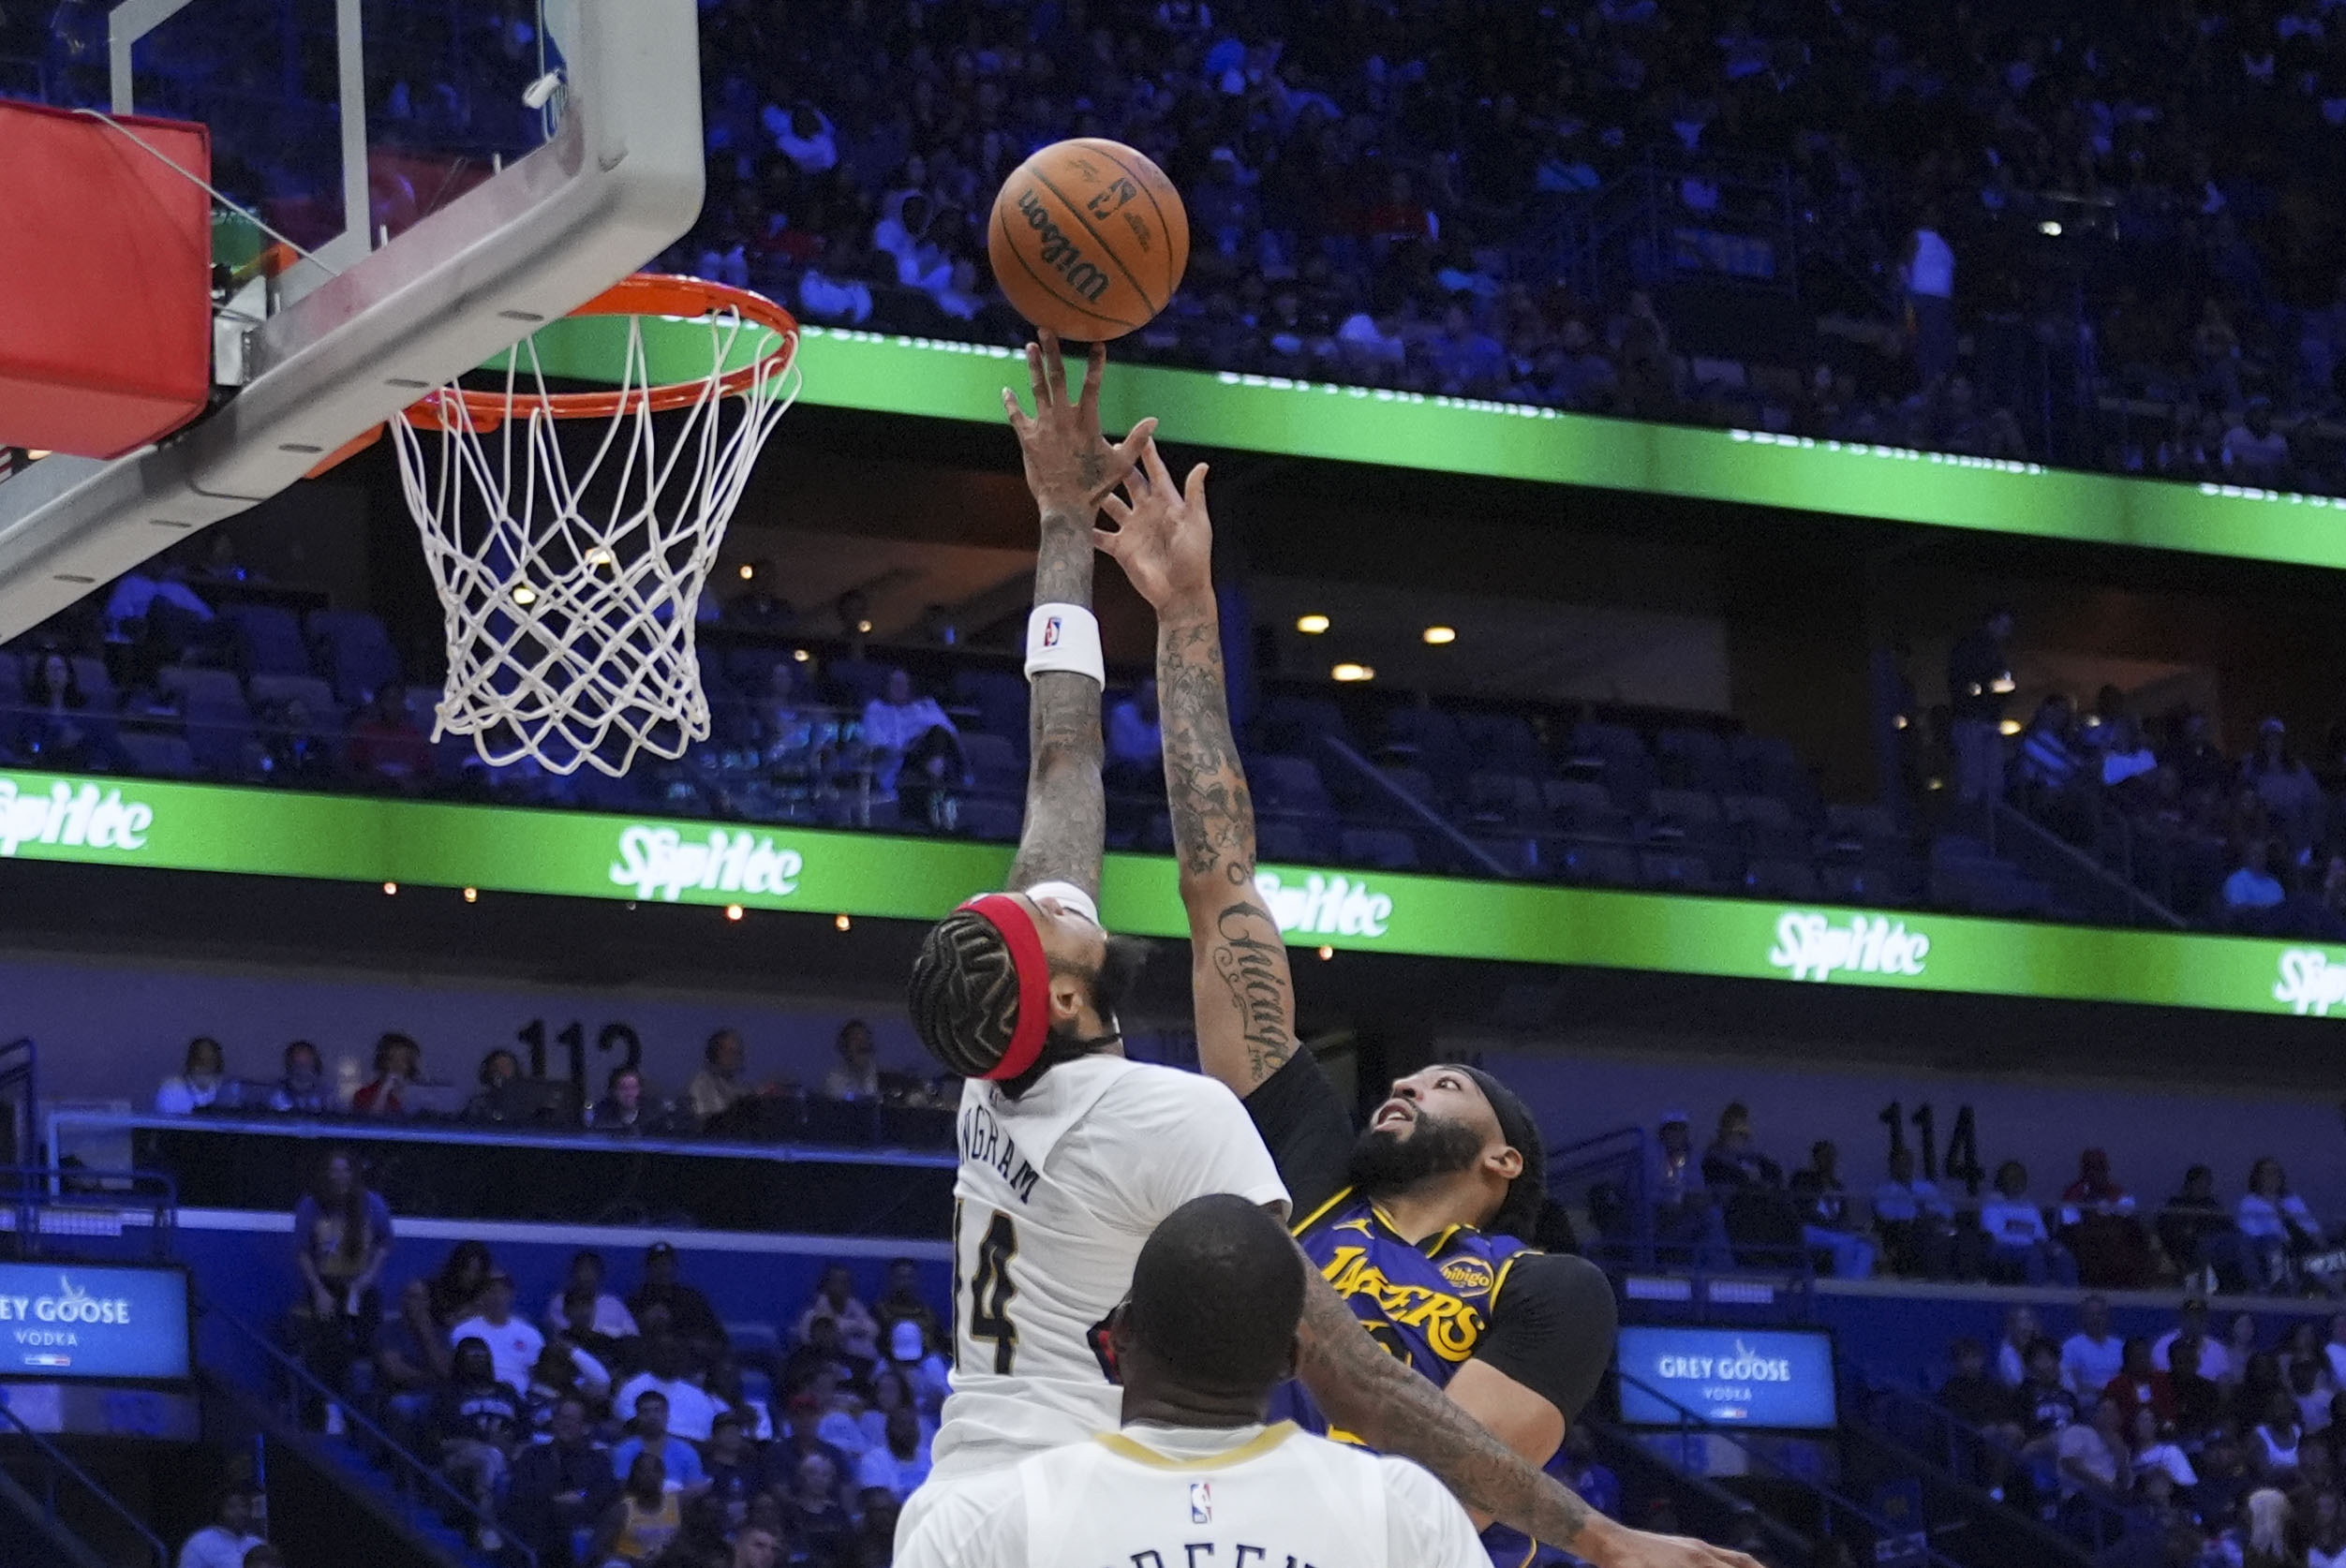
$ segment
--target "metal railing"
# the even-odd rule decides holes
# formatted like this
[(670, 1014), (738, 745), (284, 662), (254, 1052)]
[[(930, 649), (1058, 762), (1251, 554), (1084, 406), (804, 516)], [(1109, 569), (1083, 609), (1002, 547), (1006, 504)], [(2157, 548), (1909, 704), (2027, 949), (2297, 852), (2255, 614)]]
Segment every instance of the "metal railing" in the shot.
[(0, 1157), (20, 1164), (29, 1163), (41, 1157), (35, 1146), (39, 1135), (37, 1055), (37, 1043), (29, 1035), (0, 1044), (0, 1104), (7, 1106), (8, 1145), (0, 1148)]
[(126, 1228), (126, 1217), (141, 1217), (149, 1233), (151, 1256), (160, 1261), (172, 1253), (178, 1203), (176, 1183), (171, 1174), (151, 1170), (62, 1169), (52, 1165), (0, 1166), (0, 1229), (13, 1234), (15, 1253), (22, 1258), (39, 1257), (51, 1237), (120, 1236)]
[[(258, 1351), (275, 1375), (274, 1408), (290, 1428), (301, 1430), (304, 1405), (335, 1406), (343, 1412), (348, 1442), (387, 1477), (393, 1496), (409, 1522), (432, 1527), (455, 1518), (475, 1532), (493, 1524), (493, 1518), (431, 1465), (407, 1448), (386, 1429), (256, 1329), (225, 1309), (199, 1300), (200, 1323), (204, 1326), (222, 1325), (245, 1351)], [(538, 1568), (538, 1555), (508, 1533), (500, 1559), (520, 1568)], [(321, 1445), (334, 1441), (319, 1436), (306, 1441)]]
[(79, 1534), (62, 1521), (59, 1511), (59, 1479), (70, 1482), (129, 1531), (146, 1558), (158, 1568), (172, 1568), (169, 1548), (109, 1489), (86, 1472), (44, 1435), (35, 1430), (0, 1400), (0, 1437), (23, 1442), (40, 1461), (42, 1521), (52, 1531), (80, 1540)]
[[(1886, 1443), (1943, 1472), (1951, 1482), (1970, 1488), (1981, 1507), (1999, 1506), (1984, 1495), (1991, 1476), (2029, 1474), (2035, 1464), (1922, 1394), (1846, 1361), (1838, 1368), (1844, 1420), (1861, 1423)], [(2115, 1492), (2062, 1473), (2060, 1489), (2069, 1494), (2063, 1504), (2064, 1515), (2080, 1530), (2076, 1538), (2065, 1536), (2007, 1507), (2010, 1517), (2063, 1546), (2087, 1552), (2099, 1562), (2134, 1533), (2134, 1517)]]
[[(1862, 1561), (1872, 1559), (1871, 1542), (1910, 1538), (1913, 1528), (1896, 1524), (1843, 1493), (1787, 1466), (1737, 1432), (1707, 1419), (1625, 1370), (1618, 1374), (1620, 1382), (1677, 1413), (1673, 1427), (1683, 1440), (1698, 1435), (1724, 1442), (1739, 1451), (1752, 1471), (1807, 1493), (1817, 1504), (1826, 1538), (1835, 1537), (1850, 1526), (1860, 1527), (1869, 1538), (1856, 1553)], [(1925, 1541), (1917, 1544), (1922, 1562), (1932, 1568), (1964, 1568)]]

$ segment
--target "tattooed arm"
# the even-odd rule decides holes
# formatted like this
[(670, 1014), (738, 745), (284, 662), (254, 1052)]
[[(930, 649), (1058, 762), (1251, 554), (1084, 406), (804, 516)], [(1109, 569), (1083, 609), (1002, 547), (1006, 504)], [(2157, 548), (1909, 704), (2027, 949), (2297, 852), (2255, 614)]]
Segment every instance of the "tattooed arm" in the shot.
[[(1027, 351), (1036, 413), (1028, 417), (1007, 388), (1002, 394), (1041, 522), (1033, 602), (1091, 605), (1092, 525), (1102, 496), (1129, 472), (1156, 422), (1142, 420), (1121, 444), (1109, 444), (1101, 434), (1097, 399), (1106, 366), (1105, 346), (1093, 345), (1081, 394), (1070, 404), (1061, 347), (1055, 334), (1047, 332)], [(1021, 838), (1007, 885), (1016, 890), (1053, 879), (1073, 883), (1096, 899), (1099, 890), (1105, 827), (1100, 687), (1081, 673), (1045, 671), (1033, 676), (1030, 693), (1031, 763)]]
[(1218, 608), (1210, 582), (1211, 529), (1205, 498), (1206, 466), (1194, 467), (1184, 487), (1176, 487), (1152, 442), (1144, 451), (1130, 502), (1112, 496), (1103, 504), (1120, 528), (1100, 540), (1159, 613), (1157, 671), (1165, 775), (1182, 896), (1190, 925), (1195, 1022), (1202, 1067), (1242, 1098), (1273, 1073), (1296, 1050), (1292, 980), (1284, 945), (1275, 921), (1255, 886), (1255, 832), (1252, 803), (1229, 719)]

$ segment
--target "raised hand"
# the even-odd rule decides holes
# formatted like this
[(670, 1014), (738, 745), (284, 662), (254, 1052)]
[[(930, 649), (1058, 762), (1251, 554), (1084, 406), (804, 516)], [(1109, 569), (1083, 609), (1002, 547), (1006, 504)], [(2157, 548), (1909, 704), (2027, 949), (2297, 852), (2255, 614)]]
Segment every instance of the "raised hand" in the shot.
[(1100, 505), (1116, 527), (1093, 529), (1096, 547), (1119, 562), (1134, 587), (1162, 615), (1198, 597), (1211, 600), (1211, 526), (1205, 492), (1208, 465), (1193, 466), (1183, 485), (1177, 487), (1151, 438), (1140, 452), (1140, 466), (1123, 480), (1124, 496), (1106, 495)]
[(1103, 497), (1128, 476), (1156, 425), (1155, 419), (1143, 419), (1120, 444), (1107, 441), (1102, 433), (1097, 400), (1106, 363), (1105, 345), (1093, 344), (1081, 393), (1073, 402), (1069, 399), (1063, 354), (1058, 335), (1046, 330), (1026, 349), (1035, 412), (1028, 415), (1010, 388), (1003, 389), (1003, 401), (1010, 423), (1019, 442), (1027, 482), (1044, 517), (1091, 523)]

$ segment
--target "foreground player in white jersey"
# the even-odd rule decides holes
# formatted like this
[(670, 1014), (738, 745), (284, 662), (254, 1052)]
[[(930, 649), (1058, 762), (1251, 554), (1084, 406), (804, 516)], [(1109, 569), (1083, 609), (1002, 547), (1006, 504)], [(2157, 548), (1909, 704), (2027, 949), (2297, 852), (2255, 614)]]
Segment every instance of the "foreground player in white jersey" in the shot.
[[(958, 1122), (956, 1371), (928, 1482), (904, 1506), (898, 1539), (907, 1541), (931, 1513), (963, 1514), (998, 1489), (1000, 1472), (1032, 1453), (1114, 1427), (1121, 1404), (1100, 1345), (1107, 1316), (1126, 1293), (1142, 1243), (1172, 1210), (1197, 1195), (1231, 1193), (1285, 1211), (1285, 1194), (1241, 1107), (1226, 1088), (1195, 1075), (1123, 1060), (1115, 1015), (1142, 946), (1104, 932), (1096, 914), (1105, 821), (1099, 701), (1105, 674), (1090, 603), (1094, 521), (1102, 500), (1150, 447), (1151, 421), (1113, 446), (1101, 436), (1096, 398), (1106, 359), (1095, 348), (1081, 398), (1070, 400), (1057, 342), (1047, 335), (1028, 355), (1036, 409), (1030, 417), (1003, 394), (1043, 524), (1026, 664), (1032, 686), (1032, 760), (1026, 816), (1009, 893), (981, 896), (929, 929), (914, 964), (908, 1001), (913, 1023), (932, 1055), (967, 1080)], [(1749, 1568), (1748, 1561), (1700, 1545), (1626, 1531), (1586, 1508), (1379, 1346), (1315, 1271), (1307, 1277), (1299, 1375), (1329, 1422), (1375, 1448), (1419, 1461), (1473, 1507), (1605, 1568)]]
[(1270, 1212), (1230, 1195), (1197, 1198), (1174, 1211), (1141, 1250), (1130, 1296), (1108, 1333), (1121, 1383), (1122, 1430), (1031, 1457), (1016, 1467), (981, 1508), (957, 1522), (936, 1516), (898, 1552), (898, 1568), (1099, 1568), (1102, 1563), (1280, 1568), (1286, 1563), (1343, 1564), (1343, 1568), (1489, 1568), (1481, 1544), (1465, 1512), (1431, 1474), (1404, 1460), (1373, 1456), (1266, 1419), (1274, 1386), (1293, 1373), (1305, 1282), (1302, 1261)]

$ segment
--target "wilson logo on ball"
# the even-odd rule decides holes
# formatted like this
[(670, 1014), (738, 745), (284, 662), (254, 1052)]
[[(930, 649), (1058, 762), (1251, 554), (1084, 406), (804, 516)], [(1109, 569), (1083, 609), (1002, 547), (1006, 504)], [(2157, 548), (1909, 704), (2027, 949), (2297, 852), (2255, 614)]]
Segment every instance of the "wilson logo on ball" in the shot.
[(1081, 246), (1052, 219), (1032, 188), (1020, 191), (1016, 205), (1040, 241), (1039, 261), (1060, 274), (1070, 288), (1091, 303), (1099, 303), (1111, 282), (1106, 274), (1084, 258)]

